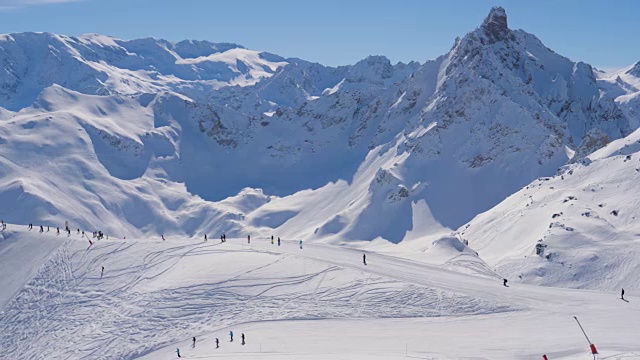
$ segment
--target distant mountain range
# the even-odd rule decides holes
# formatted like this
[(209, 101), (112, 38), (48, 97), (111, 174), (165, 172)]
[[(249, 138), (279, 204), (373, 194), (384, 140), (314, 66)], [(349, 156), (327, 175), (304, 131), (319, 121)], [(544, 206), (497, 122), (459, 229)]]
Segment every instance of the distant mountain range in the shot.
[[(2, 218), (11, 223), (59, 225), (68, 220), (76, 228), (102, 230), (114, 237), (157, 236), (217, 237), (221, 234), (265, 236), (334, 242), (398, 243), (406, 249), (426, 251), (436, 239), (477, 224), (476, 218), (541, 177), (553, 177), (564, 165), (581, 166), (580, 160), (614, 140), (625, 138), (640, 126), (640, 62), (617, 73), (606, 73), (582, 62), (575, 62), (552, 51), (531, 33), (509, 29), (505, 9), (494, 7), (480, 26), (454, 42), (450, 52), (426, 63), (392, 64), (383, 56), (370, 56), (351, 66), (332, 67), (247, 49), (235, 44), (186, 41), (175, 43), (154, 39), (122, 40), (100, 35), (73, 37), (40, 32), (0, 35), (0, 199)], [(489, 235), (479, 230), (472, 237), (484, 245)], [(533, 249), (528, 239), (525, 249)], [(505, 259), (497, 255), (495, 264)]]

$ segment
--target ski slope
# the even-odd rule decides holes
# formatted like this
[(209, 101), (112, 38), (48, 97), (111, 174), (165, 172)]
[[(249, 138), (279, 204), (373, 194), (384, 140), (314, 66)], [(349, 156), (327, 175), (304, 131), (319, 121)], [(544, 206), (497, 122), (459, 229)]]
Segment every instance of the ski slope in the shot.
[[(539, 358), (544, 352), (553, 359), (588, 359), (586, 343), (572, 317), (578, 315), (603, 354), (612, 359), (627, 359), (640, 354), (640, 336), (636, 327), (640, 308), (630, 293), (630, 303), (620, 301), (615, 293), (554, 288), (513, 283), (503, 288), (500, 276), (487, 268), (480, 272), (478, 262), (467, 273), (452, 271), (445, 267), (378, 252), (367, 252), (367, 265), (362, 264), (363, 250), (341, 246), (303, 243), (301, 250), (298, 241), (286, 240), (279, 246), (264, 238), (230, 239), (225, 243), (179, 238), (163, 240), (139, 239), (103, 239), (90, 246), (87, 238), (72, 232), (70, 237), (11, 226), (0, 243), (0, 264), (7, 264), (8, 259), (22, 259), (24, 268), (38, 269), (30, 276), (23, 275), (21, 286), (3, 276), (0, 285), (5, 300), (0, 316), (0, 349), (12, 359), (176, 359), (176, 347), (188, 358), (341, 359), (406, 358), (454, 359), (464, 357), (491, 359)], [(229, 344), (227, 331), (234, 330), (237, 340)], [(243, 331), (248, 338), (245, 346), (238, 344)], [(193, 335), (198, 339), (195, 349), (190, 348)], [(221, 349), (215, 349), (215, 337), (221, 340)], [(3, 274), (9, 273), (8, 266), (0, 265)]]

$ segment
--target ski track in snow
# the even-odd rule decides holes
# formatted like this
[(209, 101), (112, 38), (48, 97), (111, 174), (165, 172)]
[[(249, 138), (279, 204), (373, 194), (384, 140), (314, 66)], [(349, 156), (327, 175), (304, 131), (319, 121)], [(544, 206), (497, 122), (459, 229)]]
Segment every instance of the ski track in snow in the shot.
[[(269, 320), (355, 318), (403, 318), (485, 314), (517, 310), (515, 306), (502, 303), (492, 296), (483, 299), (449, 290), (441, 290), (401, 274), (395, 277), (383, 267), (402, 266), (405, 261), (385, 256), (382, 270), (371, 271), (372, 267), (350, 266), (339, 253), (351, 254), (351, 250), (308, 244), (301, 251), (289, 241), (277, 249), (262, 246), (214, 243), (145, 242), (102, 240), (87, 248), (84, 241), (66, 240), (6, 307), (0, 315), (0, 349), (20, 359), (76, 358), (80, 359), (115, 358), (132, 359), (193, 334), (208, 332), (234, 324)], [(218, 262), (234, 271), (228, 276), (212, 273), (211, 280), (188, 279), (194, 260), (196, 264)], [(174, 271), (180, 271), (185, 284), (161, 284)], [(250, 262), (245, 271), (233, 269), (234, 263), (224, 259), (230, 256)], [(104, 277), (100, 278), (100, 266), (106, 264)]]

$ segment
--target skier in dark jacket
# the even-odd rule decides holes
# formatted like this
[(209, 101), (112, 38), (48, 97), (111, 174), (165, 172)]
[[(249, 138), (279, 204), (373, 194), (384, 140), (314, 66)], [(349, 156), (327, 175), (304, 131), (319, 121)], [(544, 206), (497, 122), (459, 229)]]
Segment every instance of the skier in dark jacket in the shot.
[(624, 300), (626, 300), (624, 298), (624, 294), (625, 292), (623, 288), (622, 287), (621, 295), (621, 299)]
[(504, 279), (503, 280), (503, 284), (506, 288), (508, 285), (507, 284), (508, 280), (506, 278)]
[(230, 342), (233, 342), (233, 331), (231, 331), (229, 332), (230, 338)]
[(248, 235), (247, 238), (249, 245), (250, 243), (250, 235)]
[(193, 340), (192, 348), (195, 348), (196, 341), (196, 337), (194, 335)]
[(245, 336), (243, 332), (241, 335), (242, 343), (240, 344), (245, 345)]
[(366, 265), (367, 265), (366, 258), (366, 254), (363, 254), (363, 264)]
[(281, 245), (281, 241), (279, 237), (278, 236), (277, 242), (279, 247)]
[(180, 351), (178, 347), (176, 350), (176, 351), (178, 358), (181, 358)]
[(220, 339), (216, 338), (216, 348), (219, 348), (219, 340)]

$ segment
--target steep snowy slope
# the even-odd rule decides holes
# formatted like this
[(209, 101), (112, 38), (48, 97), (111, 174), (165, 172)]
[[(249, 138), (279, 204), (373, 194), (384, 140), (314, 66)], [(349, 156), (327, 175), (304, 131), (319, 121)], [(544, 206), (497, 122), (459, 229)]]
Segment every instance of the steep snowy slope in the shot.
[(68, 220), (82, 228), (107, 230), (113, 236), (170, 234), (202, 237), (205, 233), (256, 234), (339, 242), (348, 241), (405, 242), (406, 249), (428, 250), (433, 242), (490, 208), (539, 176), (550, 176), (569, 161), (632, 131), (628, 119), (608, 94), (600, 89), (590, 65), (575, 63), (547, 49), (534, 35), (508, 28), (506, 14), (503, 8), (493, 8), (481, 26), (457, 41), (449, 53), (423, 64), (391, 64), (387, 58), (373, 55), (351, 66), (335, 68), (248, 50), (235, 45), (200, 42), (173, 43), (151, 39), (124, 41), (92, 34), (77, 38), (48, 34), (11, 34), (0, 39), (3, 68), (0, 121), (1, 197), (12, 212), (6, 212), (10, 222), (58, 225)]
[[(640, 279), (636, 276), (640, 270), (637, 254), (640, 250), (640, 129), (627, 137), (614, 141), (578, 163), (565, 166), (556, 176), (538, 179), (489, 211), (478, 216), (458, 230), (485, 261), (510, 278), (536, 284), (596, 289), (640, 289)], [(544, 252), (537, 256), (535, 248), (539, 244)]]

